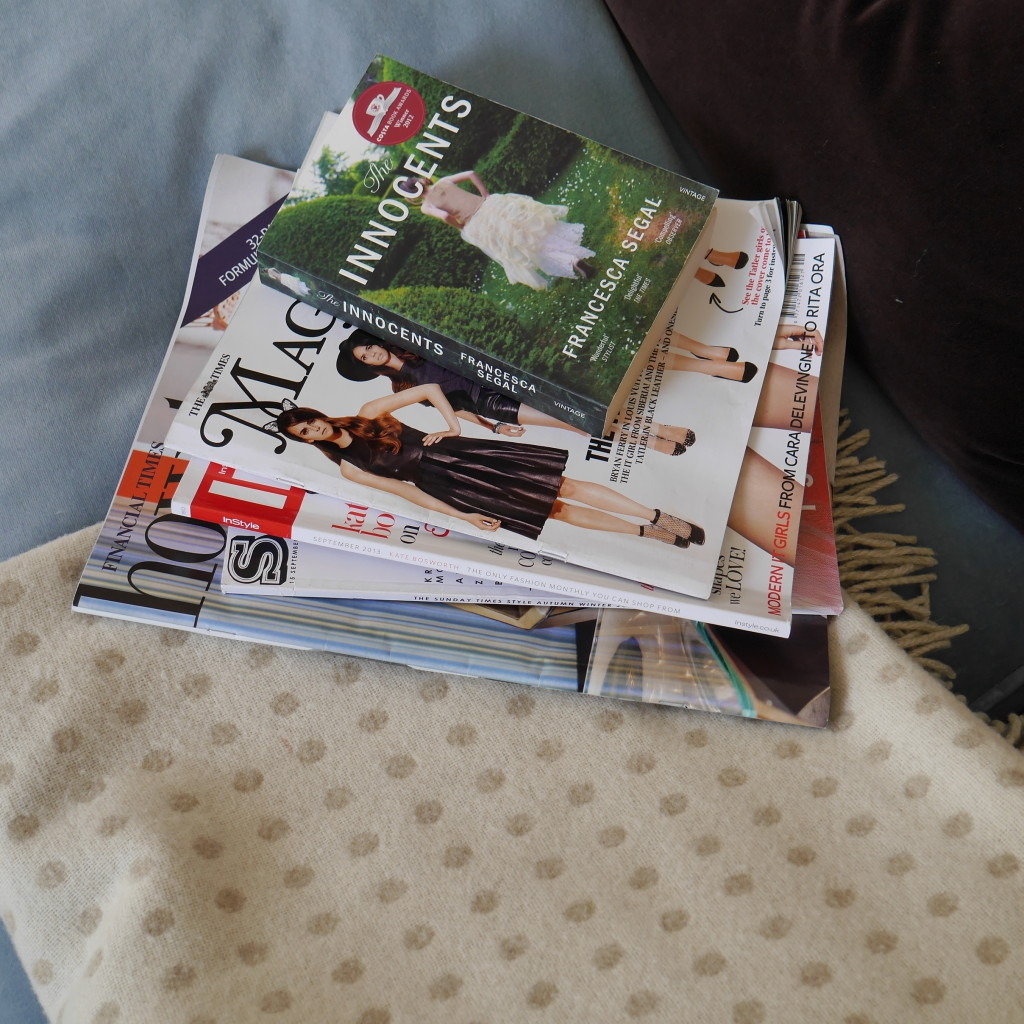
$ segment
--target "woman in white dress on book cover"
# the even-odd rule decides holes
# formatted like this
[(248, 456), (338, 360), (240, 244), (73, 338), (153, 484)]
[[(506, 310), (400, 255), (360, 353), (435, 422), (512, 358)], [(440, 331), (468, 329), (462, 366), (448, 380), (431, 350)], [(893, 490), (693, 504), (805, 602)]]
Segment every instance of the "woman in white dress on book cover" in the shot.
[[(418, 179), (423, 185), (420, 208), (423, 212), (459, 229), (462, 238), (502, 266), (510, 283), (527, 285), (536, 290), (547, 289), (551, 277), (588, 278), (594, 276), (594, 268), (586, 261), (596, 253), (582, 245), (584, 225), (566, 221), (568, 206), (546, 204), (519, 193), (490, 193), (475, 170), (468, 170), (436, 180)], [(473, 192), (460, 186), (469, 182), (477, 191)]]

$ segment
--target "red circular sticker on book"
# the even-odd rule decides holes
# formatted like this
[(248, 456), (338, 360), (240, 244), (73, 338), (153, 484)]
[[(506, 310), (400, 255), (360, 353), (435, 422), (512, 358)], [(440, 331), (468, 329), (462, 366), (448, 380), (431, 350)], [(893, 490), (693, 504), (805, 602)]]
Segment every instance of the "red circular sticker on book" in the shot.
[(419, 93), (410, 86), (400, 82), (383, 82), (368, 88), (357, 98), (352, 115), (354, 127), (361, 136), (376, 145), (389, 146), (406, 142), (419, 131), (425, 120), (425, 104)]

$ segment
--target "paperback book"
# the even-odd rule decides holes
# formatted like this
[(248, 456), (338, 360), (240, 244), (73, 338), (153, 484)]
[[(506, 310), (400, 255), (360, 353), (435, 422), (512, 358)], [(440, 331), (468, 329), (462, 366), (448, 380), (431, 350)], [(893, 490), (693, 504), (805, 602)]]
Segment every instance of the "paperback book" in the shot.
[[(622, 405), (622, 383), (636, 378), (678, 298), (673, 292), (696, 245), (713, 210), (716, 190), (454, 86), (378, 54), (338, 116), (310, 148), (288, 199), (259, 246), (260, 270), (265, 283), (287, 290), (334, 316), (389, 334), (406, 347), (597, 435), (607, 431), (609, 413)], [(708, 262), (701, 275), (714, 286), (715, 267)]]
[[(408, 664), (420, 668), (590, 693), (590, 660), (595, 638), (601, 637), (600, 613), (571, 610), (587, 617), (577, 623), (551, 621), (530, 631), (444, 604), (226, 595), (220, 589), (226, 537), (225, 528), (171, 512), (170, 503), (189, 460), (170, 453), (162, 441), (174, 408), (181, 404), (197, 367), (203, 364), (238, 307), (236, 292), (253, 272), (246, 252), (265, 224), (260, 215), (287, 187), (290, 175), (231, 157), (218, 157), (210, 177), (182, 321), (175, 332), (108, 512), (76, 590), (74, 606), (78, 611), (209, 634)], [(784, 641), (761, 637), (782, 663), (793, 658), (793, 673), (759, 674), (730, 653), (730, 642), (695, 624), (683, 645), (678, 619), (664, 620), (664, 644), (689, 666), (704, 664), (706, 675), (690, 670), (689, 681), (663, 702), (821, 727), (827, 719), (827, 659), (820, 657), (810, 665)], [(596, 691), (636, 701), (657, 699), (638, 673), (635, 645), (616, 627), (618, 657), (609, 660)], [(820, 618), (816, 643), (824, 650), (826, 626)]]

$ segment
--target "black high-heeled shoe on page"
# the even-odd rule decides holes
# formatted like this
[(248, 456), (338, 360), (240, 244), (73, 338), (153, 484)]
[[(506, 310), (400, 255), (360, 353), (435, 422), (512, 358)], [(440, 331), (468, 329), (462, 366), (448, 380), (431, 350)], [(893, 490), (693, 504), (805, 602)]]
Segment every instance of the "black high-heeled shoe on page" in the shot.
[(725, 287), (725, 280), (718, 274), (714, 274), (705, 268), (702, 267), (697, 269), (695, 277), (698, 282), (716, 288)]
[(655, 515), (651, 525), (673, 533), (678, 537), (686, 542), (686, 547), (690, 544), (703, 545), (706, 538), (705, 532), (702, 527), (689, 521), (655, 508)]
[[(746, 266), (749, 259), (748, 254), (742, 251), (722, 252), (713, 248), (708, 250), (705, 260), (715, 266), (722, 266), (729, 267), (733, 269), (741, 269)], [(712, 260), (712, 254), (719, 258)]]
[(718, 379), (731, 380), (736, 382), (747, 383), (751, 381), (758, 373), (758, 366), (749, 362), (741, 364), (744, 368), (740, 378), (728, 377), (716, 374), (712, 375)]
[[(739, 357), (738, 351), (733, 347), (729, 347), (726, 351), (726, 355), (723, 361), (729, 363), (738, 361)], [(712, 361), (715, 357), (703, 356), (695, 352), (690, 353), (697, 358)]]

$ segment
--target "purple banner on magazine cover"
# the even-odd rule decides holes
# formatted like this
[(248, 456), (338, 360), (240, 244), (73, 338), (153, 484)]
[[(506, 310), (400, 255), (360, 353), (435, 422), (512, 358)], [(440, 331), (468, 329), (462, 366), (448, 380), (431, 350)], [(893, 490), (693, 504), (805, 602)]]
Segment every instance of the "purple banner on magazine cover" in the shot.
[(283, 198), (270, 206), (199, 258), (202, 265), (202, 273), (196, 273), (194, 287), (181, 322), (186, 325), (220, 304), (250, 280), (257, 267), (256, 247), (284, 200)]

